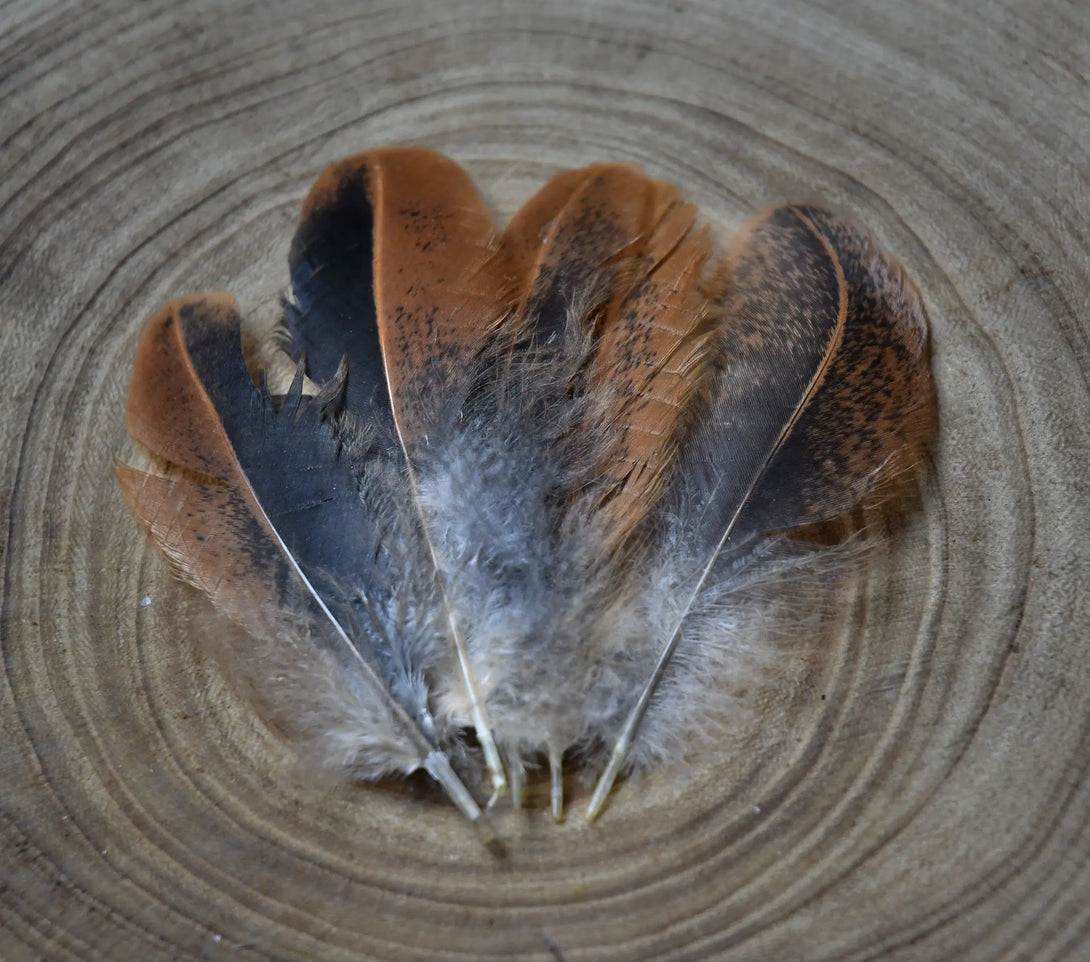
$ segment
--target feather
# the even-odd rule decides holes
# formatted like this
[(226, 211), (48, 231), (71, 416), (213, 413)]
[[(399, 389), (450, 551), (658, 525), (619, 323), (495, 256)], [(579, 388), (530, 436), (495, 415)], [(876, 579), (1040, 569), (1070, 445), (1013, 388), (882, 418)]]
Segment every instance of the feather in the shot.
[[(726, 363), (713, 388), (710, 414), (685, 451), (673, 508), (678, 527), (666, 541), (668, 553), (693, 564), (688, 578), (667, 581), (684, 599), (664, 626), (647, 634), (650, 649), (659, 651), (650, 675), (627, 712), (588, 809), (588, 819), (596, 818), (626, 760), (640, 725), (679, 645), (685, 645), (690, 615), (723, 590), (723, 566), (763, 534), (835, 518), (848, 510), (869, 490), (919, 459), (930, 433), (932, 401), (926, 349), (926, 324), (919, 296), (899, 266), (859, 226), (823, 208), (798, 206), (770, 209), (746, 224), (727, 257), (728, 278), (718, 336)], [(656, 711), (670, 711), (660, 697)]]
[[(615, 552), (656, 496), (670, 439), (701, 380), (696, 372), (708, 335), (701, 328), (703, 301), (697, 289), (709, 246), (706, 233), (692, 231), (696, 210), (678, 200), (676, 190), (623, 165), (605, 164), (560, 174), (519, 211), (502, 236), (498, 260), (510, 279), (514, 311), (496, 328), (497, 343), (452, 435), (434, 444), (422, 486), (447, 567), (453, 571), (475, 677), (486, 679), (483, 695), (517, 793), (525, 765), (538, 753), (547, 754), (552, 772), (554, 817), (562, 813), (560, 758), (584, 727), (578, 692), (591, 668), (585, 634), (610, 595)], [(564, 684), (548, 684), (547, 675), (564, 665)], [(678, 400), (665, 403), (660, 394), (676, 385)]]
[(503, 316), (502, 275), (498, 272), (493, 222), (479, 195), (461, 168), (445, 157), (425, 149), (397, 148), (365, 152), (327, 167), (308, 195), (289, 257), (296, 303), (288, 309), (288, 324), (296, 354), (305, 354), (312, 377), (329, 376), (344, 357), (347, 369), (346, 408), (356, 420), (378, 424), (378, 434), (396, 442), (404, 455), (409, 491), (438, 581), (449, 636), (458, 660), (471, 720), (486, 758), (496, 795), (505, 792), (505, 777), (483, 701), (478, 695), (461, 626), (448, 596), (450, 588), (419, 493), (418, 462), (434, 444), (466, 381), (466, 369), (474, 370), (491, 328)]
[[(608, 297), (619, 260), (643, 229), (644, 199), (641, 186), (645, 179), (631, 166), (615, 164), (599, 164), (557, 175), (518, 210), (502, 234), (499, 261), (506, 270), (513, 290), (515, 314), (510, 330), (534, 344), (562, 346), (574, 336), (578, 346), (586, 333), (584, 324), (571, 322), (594, 317), (595, 297)], [(637, 188), (637, 195), (625, 200), (626, 188)]]
[[(459, 420), (419, 465), (421, 495), (446, 570), (458, 619), (466, 628), (469, 656), (504, 756), (516, 802), (525, 768), (539, 752), (557, 758), (580, 736), (582, 725), (580, 672), (587, 655), (585, 632), (611, 588), (612, 557), (601, 555), (602, 520), (594, 513), (593, 485), (581, 493), (578, 478), (587, 474), (582, 431), (585, 406), (564, 396), (572, 372), (561, 363), (538, 364), (532, 354), (496, 361), (504, 375), (483, 380), (463, 408)], [(443, 713), (458, 716), (465, 712), (456, 690), (440, 703)]]
[[(118, 466), (119, 479), (132, 512), (145, 524), (184, 579), (208, 594), (216, 606), (266, 646), (251, 656), (275, 655), (264, 669), (271, 683), (259, 692), (273, 721), (328, 763), (344, 765), (366, 779), (424, 768), (439, 781), (458, 807), (488, 835), (487, 821), (438, 748), (419, 681), (426, 666), (392, 668), (390, 655), (365, 644), (366, 630), (349, 631), (357, 598), (392, 597), (399, 566), (392, 562), (394, 540), (365, 516), (354, 479), (323, 416), (321, 400), (303, 397), (300, 380), (279, 406), (250, 380), (242, 355), (238, 309), (229, 295), (212, 294), (175, 301), (150, 321), (139, 343), (129, 397), (128, 423), (131, 436), (165, 464), (160, 474)], [(401, 701), (392, 694), (391, 684), (400, 688)]]

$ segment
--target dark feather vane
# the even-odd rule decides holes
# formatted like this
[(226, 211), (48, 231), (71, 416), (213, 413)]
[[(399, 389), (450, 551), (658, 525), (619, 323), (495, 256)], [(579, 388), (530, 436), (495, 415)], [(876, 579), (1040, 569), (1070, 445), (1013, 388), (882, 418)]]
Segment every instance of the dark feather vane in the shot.
[(519, 804), (527, 766), (549, 760), (553, 817), (563, 816), (562, 759), (570, 751), (605, 763), (587, 815), (596, 818), (620, 772), (686, 752), (714, 707), (727, 662), (732, 591), (792, 564), (776, 547), (778, 534), (843, 516), (870, 493), (919, 465), (933, 428), (926, 322), (918, 293), (894, 260), (853, 220), (817, 206), (785, 206), (754, 216), (717, 265), (708, 233), (675, 189), (622, 164), (601, 164), (561, 174), (528, 201), (499, 236), (476, 189), (456, 163), (427, 150), (397, 148), (368, 152), (330, 166), (310, 191), (290, 253), (292, 292), (280, 338), (298, 367), (287, 394), (275, 394), (248, 373), (238, 310), (226, 294), (177, 300), (152, 319), (140, 340), (129, 398), (128, 430), (155, 460), (151, 470), (117, 469), (128, 503), (183, 576), (248, 633), (235, 657), (262, 713), (312, 761), (364, 780), (425, 768), (487, 838), (488, 819), (449, 761), (472, 729), (495, 798), (509, 790)]

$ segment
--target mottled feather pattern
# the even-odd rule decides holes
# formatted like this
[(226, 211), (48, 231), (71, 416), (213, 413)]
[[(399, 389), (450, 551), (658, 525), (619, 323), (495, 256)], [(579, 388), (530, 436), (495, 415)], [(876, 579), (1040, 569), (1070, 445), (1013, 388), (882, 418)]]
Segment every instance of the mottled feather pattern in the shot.
[(553, 817), (562, 818), (565, 758), (601, 775), (586, 815), (597, 818), (618, 774), (713, 754), (748, 703), (746, 688), (787, 656), (763, 618), (796, 584), (822, 582), (856, 556), (857, 536), (832, 547), (791, 534), (848, 514), (865, 497), (919, 466), (934, 425), (925, 318), (919, 294), (895, 260), (853, 219), (816, 205), (782, 206), (755, 215), (718, 257), (709, 231), (675, 189), (624, 164), (600, 164), (556, 176), (498, 232), (479, 193), (460, 166), (419, 148), (386, 148), (342, 160), (325, 170), (306, 199), (290, 255), (292, 292), (281, 329), (254, 346), (229, 295), (182, 298), (151, 320), (138, 348), (129, 403), (129, 431), (154, 459), (153, 471), (118, 467), (129, 505), (183, 576), (244, 630), (231, 645), (232, 665), (264, 716), (312, 762), (364, 781), (423, 768), (488, 840), (487, 808), (508, 792), (518, 805), (529, 770), (548, 763)]

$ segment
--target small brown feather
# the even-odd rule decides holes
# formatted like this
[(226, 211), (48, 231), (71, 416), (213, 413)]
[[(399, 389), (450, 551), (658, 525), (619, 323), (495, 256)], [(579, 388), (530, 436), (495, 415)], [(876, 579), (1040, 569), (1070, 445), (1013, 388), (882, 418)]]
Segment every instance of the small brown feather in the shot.
[(176, 315), (185, 304), (201, 304), (212, 317), (225, 319), (237, 313), (237, 304), (232, 296), (223, 292), (212, 292), (176, 300), (159, 312), (146, 326), (138, 344), (127, 408), (127, 425), (131, 437), (166, 460), (185, 468), (211, 476), (224, 483), (238, 482), (238, 471), (224, 437), (218, 426), (219, 420), (209, 398), (201, 389), (183, 346)]
[[(899, 266), (850, 220), (821, 207), (787, 206), (762, 212), (745, 224), (727, 252), (721, 320), (716, 334), (724, 365), (712, 389), (709, 417), (691, 441), (682, 498), (697, 500), (687, 536), (704, 558), (691, 590), (643, 688), (617, 734), (610, 760), (596, 787), (587, 813), (592, 820), (599, 814), (683, 634), (686, 621), (714, 576), (719, 559), (751, 538), (838, 517), (853, 507), (864, 493), (918, 460), (932, 428), (932, 400), (926, 348), (926, 323), (919, 297)], [(683, 513), (691, 509), (681, 500), (674, 506)]]
[(544, 263), (545, 257), (554, 255), (555, 233), (563, 219), (564, 212), (602, 165), (561, 172), (557, 175), (521, 206), (508, 223), (501, 236), (499, 258), (507, 278), (516, 317), (513, 323), (524, 324), (535, 288), (544, 282), (549, 270)]
[(282, 553), (276, 534), (233, 450), (217, 412), (194, 367), (182, 333), (180, 315), (187, 311), (199, 311), (202, 325), (231, 327), (237, 324), (237, 305), (231, 295), (215, 292), (175, 300), (153, 317), (145, 328), (138, 345), (128, 403), (129, 434), (164, 464), (163, 474), (146, 473), (125, 465), (117, 465), (119, 479), (131, 511), (142, 521), (188, 582), (208, 593), (219, 608), (250, 630), (261, 624), (259, 608), (282, 604), (282, 588), (272, 570)]
[(883, 250), (867, 229), (838, 212), (813, 205), (792, 208), (828, 243), (845, 281), (846, 294), (844, 335), (818, 392), (801, 415), (798, 427), (766, 475), (752, 509), (767, 528), (785, 528), (832, 519), (851, 509), (863, 494), (920, 463), (933, 432), (934, 402), (929, 366), (926, 317), (919, 293), (898, 262)]
[(275, 536), (260, 510), (231, 448), (214, 408), (195, 373), (182, 339), (177, 315), (187, 306), (201, 306), (213, 322), (228, 322), (237, 310), (234, 298), (220, 291), (176, 300), (155, 315), (143, 331), (137, 349), (126, 414), (130, 436), (163, 462), (162, 473), (147, 473), (120, 463), (116, 469), (129, 509), (144, 524), (184, 580), (206, 593), (218, 608), (249, 631), (260, 632), (267, 624), (265, 612), (274, 611), (283, 603), (277, 581), (255, 563), (255, 552), (263, 540)]
[[(373, 216), (373, 266), (376, 321), (394, 426), (405, 454), (412, 500), (416, 507), (441, 590), (451, 642), (461, 668), (474, 724), (498, 795), (506, 790), (505, 776), (486, 713), (478, 697), (461, 627), (447, 597), (449, 589), (420, 498), (416, 462), (432, 431), (448, 410), (458, 385), (465, 386), (467, 372), (474, 368), (491, 332), (508, 313), (504, 303), (504, 276), (496, 255), (498, 243), (492, 217), (462, 167), (436, 152), (417, 148), (393, 148), (367, 152), (340, 164), (329, 175), (330, 187), (356, 170), (365, 170)], [(319, 202), (330, 189), (320, 183)]]
[(847, 299), (843, 275), (829, 246), (817, 230), (794, 210), (780, 208), (754, 218), (745, 226), (728, 253), (729, 280), (717, 337), (724, 353), (725, 367), (713, 388), (712, 407), (703, 437), (697, 436), (697, 460), (688, 464), (694, 472), (709, 462), (708, 483), (694, 514), (697, 520), (692, 536), (703, 558), (651, 672), (615, 737), (611, 757), (597, 784), (587, 812), (592, 821), (601, 812), (613, 784), (626, 762), (632, 743), (682, 637), (685, 622), (706, 587), (768, 469), (822, 383), (843, 337)]
[(594, 303), (585, 304), (588, 294), (598, 293), (601, 302), (620, 297), (635, 279), (625, 279), (624, 271), (639, 253), (639, 246), (677, 197), (677, 189), (645, 177), (635, 168), (624, 164), (599, 164), (558, 175), (517, 213), (502, 236), (502, 250), (516, 275), (521, 277), (515, 299), (521, 324), (536, 328), (539, 341), (564, 332), (572, 318), (576, 324), (595, 321)]

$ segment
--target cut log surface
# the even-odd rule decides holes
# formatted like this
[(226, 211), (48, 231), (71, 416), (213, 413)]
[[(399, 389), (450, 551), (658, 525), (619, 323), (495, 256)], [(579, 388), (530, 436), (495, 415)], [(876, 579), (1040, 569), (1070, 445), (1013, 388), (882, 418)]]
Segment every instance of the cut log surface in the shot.
[[(1082, 2), (902, 2), (619, 0), (403, 3), (29, 1), (0, 4), (0, 501), (3, 505), (0, 694), (0, 959), (21, 960), (689, 959), (770, 960), (1077, 960), (1090, 958), (1090, 144), (1090, 21)], [(781, 685), (761, 694), (719, 756), (622, 782), (598, 824), (582, 824), (589, 788), (572, 780), (568, 821), (554, 826), (539, 801), (497, 818), (503, 851), (485, 850), (452, 808), (413, 785), (373, 789), (314, 782), (201, 646), (204, 603), (177, 581), (124, 505), (113, 467), (133, 454), (124, 429), (125, 396), (138, 332), (153, 309), (181, 293), (225, 287), (251, 318), (273, 318), (287, 283), (287, 247), (305, 191), (329, 161), (389, 143), (433, 146), (464, 164), (503, 220), (556, 171), (601, 160), (629, 161), (682, 189), (724, 239), (754, 210), (776, 201), (820, 199), (856, 214), (898, 255), (922, 290), (931, 321), (939, 430), (913, 509), (818, 618), (806, 657), (786, 652)]]

